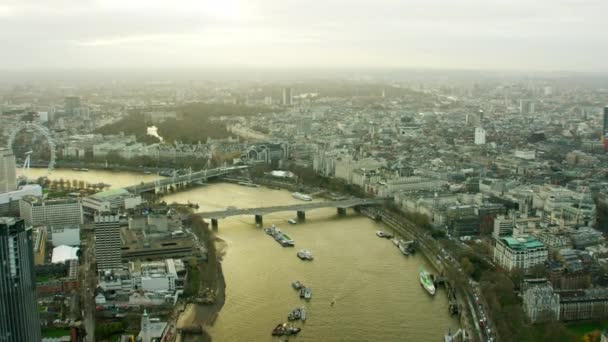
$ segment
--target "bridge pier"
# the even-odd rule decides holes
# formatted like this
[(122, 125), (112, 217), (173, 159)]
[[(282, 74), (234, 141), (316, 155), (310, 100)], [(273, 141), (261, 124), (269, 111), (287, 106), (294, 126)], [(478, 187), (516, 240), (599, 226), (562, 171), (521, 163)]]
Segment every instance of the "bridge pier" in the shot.
[(218, 219), (212, 218), (211, 221), (211, 226), (213, 231), (217, 231), (218, 229)]
[(354, 211), (358, 213), (362, 212), (361, 211), (361, 206), (357, 205), (353, 207)]
[(297, 218), (299, 222), (301, 222), (305, 221), (305, 211), (297, 211)]
[(261, 215), (255, 215), (255, 221), (256, 225), (258, 225), (262, 226), (263, 224), (263, 216)]
[(337, 207), (337, 212), (339, 216), (344, 216), (346, 215), (346, 211), (347, 209), (345, 208)]

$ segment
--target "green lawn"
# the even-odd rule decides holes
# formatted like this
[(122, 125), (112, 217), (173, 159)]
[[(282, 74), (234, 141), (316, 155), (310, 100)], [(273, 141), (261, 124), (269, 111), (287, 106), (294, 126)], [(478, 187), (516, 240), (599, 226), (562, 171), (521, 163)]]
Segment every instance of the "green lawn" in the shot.
[(66, 336), (70, 336), (70, 329), (68, 328), (43, 328), (42, 331), (42, 337), (54, 338)]
[(593, 331), (598, 330), (602, 331), (608, 329), (608, 320), (601, 321), (595, 321), (589, 322), (577, 323), (567, 324), (567, 328), (574, 333), (580, 336), (582, 336)]

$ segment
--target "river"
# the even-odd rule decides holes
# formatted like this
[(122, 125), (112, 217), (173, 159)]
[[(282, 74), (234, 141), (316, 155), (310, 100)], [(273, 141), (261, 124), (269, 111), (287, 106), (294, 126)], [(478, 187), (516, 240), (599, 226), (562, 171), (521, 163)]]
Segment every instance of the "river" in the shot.
[[(287, 314), (295, 307), (307, 305), (308, 319), (305, 323), (295, 323), (303, 329), (295, 341), (443, 341), (443, 335), (450, 329), (455, 332), (459, 321), (448, 314), (448, 303), (444, 289), (440, 289), (434, 297), (427, 294), (419, 285), (418, 272), (420, 266), (433, 270), (421, 255), (405, 257), (389, 240), (377, 238), (375, 230), (389, 230), (386, 226), (350, 211), (346, 217), (338, 217), (335, 209), (318, 209), (306, 213), (306, 223), (291, 226), (285, 221), (295, 216), (296, 212), (285, 212), (264, 216), (264, 226), (275, 224), (290, 235), (296, 242), (296, 248), (283, 248), (254, 224), (254, 218), (249, 216), (236, 217), (220, 220), (218, 234), (227, 244), (222, 264), (226, 283), (226, 302), (210, 332), (215, 341), (279, 341), (269, 334), (276, 324), (286, 321)], [(233, 206), (241, 208), (300, 203), (288, 191), (246, 187), (233, 184), (217, 183), (166, 196), (166, 202), (194, 202), (200, 205), (199, 211), (215, 210)], [(145, 177), (155, 176), (129, 173), (109, 173), (100, 171), (76, 172), (69, 170), (56, 170), (50, 178), (79, 178), (91, 182), (107, 182), (117, 186), (123, 186), (132, 181), (139, 182)], [(306, 304), (290, 286), (293, 280), (300, 280), (313, 289), (313, 298)], [(302, 248), (311, 250), (316, 258), (311, 262), (302, 262), (296, 256), (296, 251)]]

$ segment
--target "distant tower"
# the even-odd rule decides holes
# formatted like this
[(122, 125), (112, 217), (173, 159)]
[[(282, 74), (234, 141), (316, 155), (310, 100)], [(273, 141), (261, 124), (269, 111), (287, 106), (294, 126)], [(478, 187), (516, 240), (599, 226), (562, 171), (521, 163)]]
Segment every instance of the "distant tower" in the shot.
[(119, 216), (115, 214), (105, 213), (107, 214), (96, 215), (94, 218), (94, 231), (96, 243), (95, 250), (98, 271), (105, 271), (120, 268), (122, 264), (121, 253), (121, 242)]
[(2, 193), (16, 190), (16, 162), (15, 157), (10, 149), (0, 148), (0, 193)]
[(535, 106), (533, 101), (525, 99), (521, 99), (520, 102), (520, 109), (519, 107), (520, 114), (533, 114), (535, 111)]
[(486, 142), (486, 130), (481, 127), (476, 127), (475, 130), (474, 141), (475, 145), (484, 145)]
[(74, 96), (69, 96), (65, 98), (65, 109), (66, 113), (72, 115), (76, 113), (77, 111), (81, 106), (81, 104), (80, 97)]
[(282, 105), (287, 106), (293, 105), (292, 104), (292, 89), (288, 87), (284, 88), (283, 87), (282, 104)]
[(603, 134), (602, 138), (604, 145), (605, 152), (608, 152), (608, 106), (604, 106), (603, 119)]
[(41, 338), (40, 320), (36, 294), (36, 282), (34, 272), (34, 265), (32, 232), (31, 228), (26, 228), (23, 219), (0, 217), (0, 341), (39, 342)]

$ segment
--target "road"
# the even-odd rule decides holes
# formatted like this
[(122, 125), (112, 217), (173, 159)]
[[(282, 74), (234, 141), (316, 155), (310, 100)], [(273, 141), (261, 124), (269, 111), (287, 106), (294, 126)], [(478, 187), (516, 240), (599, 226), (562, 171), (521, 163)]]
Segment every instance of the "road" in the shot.
[(83, 254), (85, 260), (81, 268), (81, 278), (82, 280), (81, 293), (83, 316), (85, 330), (87, 334), (86, 339), (85, 337), (86, 342), (95, 342), (95, 308), (94, 293), (96, 285), (95, 254), (94, 250), (95, 246), (94, 235), (91, 229), (90, 231), (86, 231), (87, 236), (85, 241)]

